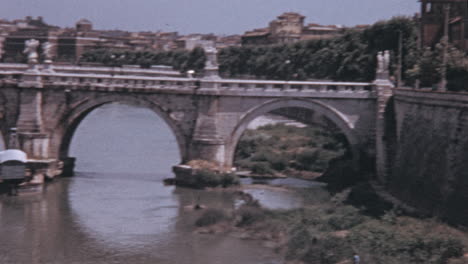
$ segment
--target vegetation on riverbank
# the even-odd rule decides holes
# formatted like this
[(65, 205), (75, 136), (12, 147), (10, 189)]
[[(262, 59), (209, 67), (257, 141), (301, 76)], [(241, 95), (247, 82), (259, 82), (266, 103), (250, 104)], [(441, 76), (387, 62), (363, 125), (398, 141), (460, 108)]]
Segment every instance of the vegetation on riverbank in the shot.
[(307, 178), (314, 178), (321, 175), (327, 168), (330, 161), (345, 154), (346, 150), (346, 144), (343, 136), (318, 127), (301, 127), (285, 125), (285, 124), (266, 125), (254, 130), (247, 130), (241, 138), (238, 144), (235, 155), (235, 166), (242, 170), (250, 170), (252, 175), (275, 176), (281, 176), (286, 175)]
[(166, 183), (181, 186), (199, 189), (207, 188), (220, 187), (226, 188), (226, 187), (238, 185), (240, 184), (239, 178), (233, 173), (225, 170), (221, 168), (216, 164), (212, 162), (201, 160), (192, 160), (183, 167), (174, 168), (174, 172), (176, 173), (176, 179), (166, 179)]
[(465, 233), (442, 224), (432, 219), (418, 219), (398, 214), (400, 210), (394, 209), (378, 216), (371, 216), (365, 213), (363, 209), (359, 209), (349, 204), (348, 198), (350, 190), (336, 195), (327, 202), (321, 201), (299, 209), (285, 210), (270, 210), (262, 208), (254, 201), (247, 202), (236, 209), (232, 211), (213, 209), (206, 210), (195, 223), (205, 232), (210, 229), (216, 232), (226, 232), (241, 233), (240, 237), (246, 239), (259, 239), (270, 242), (279, 253), (283, 254), (288, 263), (309, 263), (313, 264), (334, 263), (351, 263), (353, 254), (359, 254), (363, 263), (397, 264), (406, 263), (436, 264), (445, 263), (459, 264), (468, 262), (463, 256), (468, 244), (468, 239)]

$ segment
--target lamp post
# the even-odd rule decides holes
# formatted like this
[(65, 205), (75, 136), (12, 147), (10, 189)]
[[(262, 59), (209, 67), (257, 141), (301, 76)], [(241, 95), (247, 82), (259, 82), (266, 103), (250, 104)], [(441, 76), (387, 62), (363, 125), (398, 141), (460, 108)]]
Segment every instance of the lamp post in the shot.
[(289, 81), (290, 77), (290, 69), (289, 69), (291, 61), (288, 59), (285, 61), (286, 69), (286, 81)]

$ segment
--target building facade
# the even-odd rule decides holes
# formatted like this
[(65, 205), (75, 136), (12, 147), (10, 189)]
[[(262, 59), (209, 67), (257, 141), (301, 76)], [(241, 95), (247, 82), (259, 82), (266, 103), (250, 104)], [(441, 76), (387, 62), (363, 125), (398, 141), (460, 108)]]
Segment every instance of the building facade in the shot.
[(448, 34), (450, 43), (462, 50), (467, 51), (468, 49), (468, 0), (420, 0), (421, 4), (421, 42), (422, 46), (428, 46), (432, 47), (441, 41), (444, 34), (444, 27), (446, 19), (446, 13), (448, 13), (447, 21), (448, 25)]
[(305, 17), (300, 14), (292, 12), (286, 12), (279, 16), (274, 20), (270, 22), (268, 27), (245, 32), (242, 36), (242, 45), (257, 45), (280, 44), (293, 43), (302, 40), (330, 38), (340, 33), (340, 27), (334, 25), (330, 26), (325, 26), (317, 24), (311, 24), (305, 25), (304, 23)]

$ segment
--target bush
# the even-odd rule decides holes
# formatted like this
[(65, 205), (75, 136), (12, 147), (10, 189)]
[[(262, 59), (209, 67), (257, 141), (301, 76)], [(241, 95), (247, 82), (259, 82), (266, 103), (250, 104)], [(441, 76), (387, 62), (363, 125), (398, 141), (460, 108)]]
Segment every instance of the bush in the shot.
[(451, 237), (445, 232), (437, 232), (433, 227), (409, 219), (407, 224), (401, 221), (395, 224), (386, 224), (376, 220), (372, 220), (352, 230), (350, 240), (352, 244), (360, 248), (361, 251), (370, 252), (375, 263), (388, 263), (389, 259), (393, 259), (399, 263), (411, 263), (432, 264), (445, 263), (450, 258), (462, 257), (464, 247), (462, 242), (459, 238)]
[(352, 228), (364, 222), (365, 218), (359, 211), (359, 210), (354, 207), (350, 206), (343, 206), (337, 208), (330, 217), (326, 223), (334, 230), (343, 230)]
[(266, 217), (266, 212), (262, 209), (260, 207), (256, 206), (243, 205), (238, 209), (236, 213), (239, 219), (236, 225), (239, 227), (247, 226), (251, 225), (256, 222), (264, 220)]
[(303, 225), (299, 224), (290, 230), (289, 237), (287, 244), (286, 259), (291, 260), (301, 260), (307, 263), (321, 264), (326, 263), (334, 264), (342, 261), (352, 255), (352, 250), (346, 239), (329, 235), (323, 236), (314, 235)]
[(251, 168), (252, 173), (256, 174), (265, 175), (269, 175), (274, 174), (274, 172), (270, 166), (271, 165), (267, 162), (254, 162)]
[(223, 210), (211, 208), (204, 211), (202, 215), (196, 220), (195, 225), (199, 227), (207, 226), (215, 224), (227, 219), (227, 215), (226, 214)]

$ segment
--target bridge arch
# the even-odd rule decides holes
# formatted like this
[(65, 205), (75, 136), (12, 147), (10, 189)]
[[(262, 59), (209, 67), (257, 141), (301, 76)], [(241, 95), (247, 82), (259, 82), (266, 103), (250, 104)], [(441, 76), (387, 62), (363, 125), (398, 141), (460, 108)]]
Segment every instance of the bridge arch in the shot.
[(325, 117), (333, 123), (345, 136), (348, 141), (355, 165), (357, 166), (359, 162), (359, 157), (360, 153), (359, 149), (360, 141), (354, 130), (354, 123), (338, 110), (322, 102), (316, 100), (284, 99), (278, 99), (266, 102), (245, 112), (231, 134), (227, 142), (226, 155), (226, 159), (227, 165), (232, 165), (234, 161), (234, 154), (238, 143), (242, 135), (251, 121), (258, 117), (279, 109), (290, 108), (299, 108), (306, 109)]
[(187, 142), (183, 132), (174, 119), (171, 118), (170, 114), (171, 113), (158, 104), (152, 101), (142, 98), (130, 96), (114, 95), (95, 98), (85, 98), (63, 114), (56, 127), (52, 132), (50, 153), (52, 157), (57, 157), (60, 159), (67, 158), (72, 138), (81, 121), (90, 113), (101, 106), (112, 103), (119, 103), (146, 108), (151, 110), (165, 122), (175, 136), (179, 150), (181, 161), (185, 161), (187, 157)]

